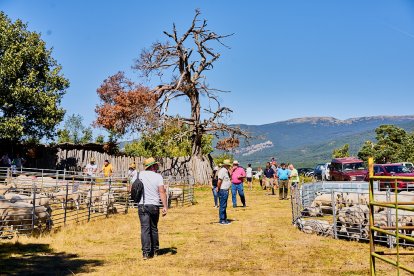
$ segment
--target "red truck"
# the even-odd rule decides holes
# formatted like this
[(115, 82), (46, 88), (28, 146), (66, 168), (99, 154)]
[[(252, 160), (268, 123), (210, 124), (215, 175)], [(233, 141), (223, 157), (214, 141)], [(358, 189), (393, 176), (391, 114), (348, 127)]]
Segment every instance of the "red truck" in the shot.
[(367, 170), (365, 166), (363, 161), (357, 158), (353, 157), (347, 157), (345, 158), (336, 158), (332, 159), (330, 167), (330, 177), (332, 181), (364, 181), (367, 174)]
[[(401, 163), (394, 163), (390, 164), (374, 164), (374, 176), (397, 176), (410, 177), (414, 177), (414, 173), (406, 167)], [(397, 179), (397, 184), (398, 190), (414, 190), (414, 182), (412, 181)], [(396, 182), (388, 180), (380, 180), (379, 183), (379, 190), (387, 190), (389, 187), (392, 191)], [(368, 180), (368, 175), (367, 178)]]

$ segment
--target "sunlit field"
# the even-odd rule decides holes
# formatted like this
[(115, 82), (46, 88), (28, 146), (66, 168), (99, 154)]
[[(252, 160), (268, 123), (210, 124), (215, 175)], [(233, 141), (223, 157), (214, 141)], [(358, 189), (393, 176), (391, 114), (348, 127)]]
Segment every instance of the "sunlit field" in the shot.
[[(99, 220), (86, 224), (69, 226), (54, 234), (38, 238), (19, 237), (17, 241), (3, 240), (0, 247), (0, 274), (12, 274), (27, 273), (71, 275), (76, 274), (117, 275), (216, 275), (221, 274), (254, 275), (369, 275), (369, 244), (336, 240), (330, 238), (304, 234), (291, 225), (291, 217), (290, 200), (281, 201), (256, 187), (251, 191), (246, 190), (247, 208), (228, 208), (228, 216), (232, 221), (231, 225), (218, 225), (218, 210), (214, 208), (211, 191), (206, 187), (196, 189), (196, 205), (189, 207), (172, 208), (166, 217), (161, 218), (159, 222), (161, 255), (149, 260), (144, 261), (141, 256), (139, 233), (139, 223), (135, 209), (128, 214)], [(394, 270), (378, 262), (382, 275), (395, 275)], [(231, 207), (231, 196), (228, 203)]]

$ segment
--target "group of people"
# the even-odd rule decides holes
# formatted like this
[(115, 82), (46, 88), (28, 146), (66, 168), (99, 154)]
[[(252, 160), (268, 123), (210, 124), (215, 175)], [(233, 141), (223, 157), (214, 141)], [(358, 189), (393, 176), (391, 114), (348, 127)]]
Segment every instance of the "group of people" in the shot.
[(104, 177), (111, 177), (113, 174), (113, 169), (112, 164), (108, 161), (110, 160), (105, 160), (103, 165), (100, 171), (98, 172), (98, 166), (96, 163), (96, 161), (94, 157), (90, 158), (89, 162), (84, 168), (83, 172), (89, 177), (96, 177), (99, 172), (99, 174), (103, 174)]
[[(251, 191), (252, 188), (253, 171), (250, 163), (245, 170), (240, 166), (238, 161), (236, 159), (231, 163), (230, 159), (225, 159), (219, 166), (214, 167), (211, 185), (214, 201), (214, 207), (219, 209), (219, 223), (223, 225), (227, 225), (231, 223), (227, 218), (227, 202), (229, 195), (229, 191), (231, 188), (233, 208), (237, 208), (237, 194), (239, 194), (242, 205), (242, 207), (246, 207), (246, 200), (244, 192), (243, 182), (246, 181)], [(266, 167), (264, 171), (259, 167), (258, 170), (257, 175), (260, 185), (263, 190), (271, 189), (273, 195), (275, 194), (274, 189), (275, 187), (279, 189), (279, 200), (288, 200), (289, 185), (292, 193), (299, 183), (299, 176), (298, 171), (294, 168), (293, 164), (289, 164), (281, 163), (279, 167), (275, 160), (266, 163)]]
[(0, 167), (11, 167), (11, 168), (19, 170), (20, 169), (25, 165), (26, 161), (23, 157), (21, 157), (19, 153), (16, 153), (14, 156), (10, 157), (8, 153), (4, 153), (1, 158), (0, 161)]

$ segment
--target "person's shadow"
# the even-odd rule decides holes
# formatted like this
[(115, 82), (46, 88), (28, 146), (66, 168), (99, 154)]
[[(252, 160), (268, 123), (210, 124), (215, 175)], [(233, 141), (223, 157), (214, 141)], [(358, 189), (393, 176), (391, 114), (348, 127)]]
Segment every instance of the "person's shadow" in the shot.
[(177, 254), (177, 248), (175, 247), (171, 247), (169, 248), (164, 248), (160, 249), (157, 251), (157, 255), (161, 256), (162, 255), (173, 255)]
[(63, 252), (56, 252), (47, 244), (39, 244), (33, 243), (29, 244), (11, 243), (3, 243), (0, 247), (0, 275), (73, 275), (79, 273), (86, 273), (93, 272), (95, 266), (103, 265), (103, 262), (99, 260), (85, 260), (79, 259), (79, 256), (75, 254), (70, 254)]

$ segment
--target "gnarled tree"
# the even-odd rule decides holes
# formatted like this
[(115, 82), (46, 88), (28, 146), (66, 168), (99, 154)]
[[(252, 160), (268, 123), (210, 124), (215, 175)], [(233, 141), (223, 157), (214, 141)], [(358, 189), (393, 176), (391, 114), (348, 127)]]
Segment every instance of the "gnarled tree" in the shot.
[[(213, 45), (228, 47), (221, 41), (230, 35), (220, 35), (208, 29), (206, 20), (199, 20), (200, 11), (196, 10), (195, 15), (190, 26), (182, 35), (178, 35), (175, 23), (171, 32), (164, 32), (167, 38), (167, 42), (156, 42), (148, 49), (142, 51), (133, 68), (141, 72), (144, 77), (149, 77), (155, 75), (159, 77), (161, 83), (150, 91), (157, 97), (157, 105), (161, 118), (165, 120), (170, 119), (167, 114), (170, 101), (179, 98), (185, 98), (189, 100), (191, 107), (191, 113), (189, 117), (180, 117), (181, 121), (188, 125), (192, 139), (192, 156), (202, 156), (202, 136), (207, 133), (216, 134), (222, 132), (228, 133), (232, 139), (248, 135), (239, 128), (229, 126), (222, 121), (232, 110), (221, 105), (217, 94), (224, 91), (212, 88), (207, 84), (205, 72), (213, 69), (213, 64), (220, 58), (220, 53), (213, 50)], [(202, 109), (200, 98), (205, 96), (209, 101), (208, 107)], [(207, 114), (202, 119), (202, 110)]]

